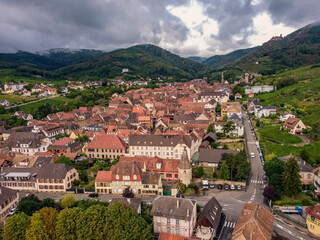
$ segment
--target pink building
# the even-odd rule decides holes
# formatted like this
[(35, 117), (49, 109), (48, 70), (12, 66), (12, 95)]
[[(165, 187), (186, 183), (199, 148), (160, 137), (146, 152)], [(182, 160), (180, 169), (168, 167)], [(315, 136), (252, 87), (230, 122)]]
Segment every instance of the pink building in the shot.
[(182, 198), (178, 198), (166, 196), (158, 196), (155, 200), (152, 208), (151, 215), (153, 216), (154, 230), (155, 233), (165, 232), (186, 237), (191, 237), (194, 231), (196, 223), (196, 213), (197, 215), (196, 206), (196, 201), (194, 200)]

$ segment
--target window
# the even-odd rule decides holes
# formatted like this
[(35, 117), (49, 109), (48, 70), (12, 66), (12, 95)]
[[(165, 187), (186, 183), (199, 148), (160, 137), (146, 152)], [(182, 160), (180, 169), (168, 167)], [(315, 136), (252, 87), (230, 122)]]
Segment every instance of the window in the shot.
[(161, 232), (161, 225), (157, 225), (157, 232)]
[(180, 235), (180, 229), (178, 227), (176, 230), (176, 235)]
[(160, 223), (161, 221), (161, 220), (160, 216), (157, 216), (157, 222)]
[(176, 219), (176, 225), (179, 226), (179, 219)]
[(136, 174), (135, 176), (134, 174), (133, 179), (136, 180), (137, 178)]
[(167, 218), (167, 224), (170, 224), (170, 218)]
[(167, 227), (167, 233), (171, 233), (171, 228), (169, 227)]
[(116, 179), (119, 179), (119, 175), (116, 175)]
[(172, 176), (172, 174), (166, 174), (166, 177), (171, 178)]

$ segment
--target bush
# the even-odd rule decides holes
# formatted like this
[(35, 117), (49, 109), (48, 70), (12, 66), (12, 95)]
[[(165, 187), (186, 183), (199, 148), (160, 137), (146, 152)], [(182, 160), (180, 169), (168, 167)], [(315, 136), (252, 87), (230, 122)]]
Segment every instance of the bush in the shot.
[(194, 189), (196, 188), (195, 184), (191, 183), (187, 186), (189, 187), (187, 188)]
[(199, 166), (201, 167), (196, 167), (191, 170), (193, 170), (193, 174), (195, 178), (200, 178), (204, 175), (204, 171), (203, 167)]
[(310, 206), (314, 204), (308, 199), (304, 199), (301, 201), (301, 205), (304, 206)]
[(180, 182), (179, 181), (179, 186), (180, 190), (184, 193), (186, 190), (186, 185)]

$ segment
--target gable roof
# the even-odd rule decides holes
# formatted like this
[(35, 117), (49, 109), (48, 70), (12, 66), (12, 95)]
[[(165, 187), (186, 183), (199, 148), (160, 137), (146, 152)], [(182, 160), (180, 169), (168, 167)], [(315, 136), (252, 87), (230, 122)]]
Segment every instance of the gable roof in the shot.
[(241, 213), (237, 223), (232, 234), (233, 238), (231, 239), (253, 239), (270, 240), (272, 236), (272, 232), (273, 226), (274, 216), (264, 208), (258, 204), (254, 203), (246, 203)]
[(199, 162), (217, 163), (221, 163), (220, 162), (222, 159), (223, 154), (229, 154), (231, 153), (235, 155), (238, 153), (236, 150), (217, 149), (206, 148), (200, 148), (199, 151)]
[[(194, 200), (182, 198), (178, 198), (166, 196), (158, 196), (154, 201), (154, 203), (151, 211), (151, 215), (154, 216), (161, 216), (190, 221), (193, 214), (195, 204), (196, 206), (196, 201)], [(189, 211), (189, 216), (188, 214)]]
[(106, 134), (102, 131), (94, 137), (92, 141), (88, 144), (87, 148), (102, 149), (126, 149), (127, 144), (120, 138), (117, 135), (113, 134)]
[(218, 227), (219, 224), (222, 211), (222, 208), (218, 201), (217, 201), (215, 197), (212, 197), (206, 204), (204, 207), (198, 220), (198, 225), (201, 226), (210, 227), (214, 229), (216, 231)]
[(285, 122), (283, 125), (288, 128), (292, 129), (293, 128), (299, 123), (300, 119), (298, 118), (291, 118), (289, 117)]

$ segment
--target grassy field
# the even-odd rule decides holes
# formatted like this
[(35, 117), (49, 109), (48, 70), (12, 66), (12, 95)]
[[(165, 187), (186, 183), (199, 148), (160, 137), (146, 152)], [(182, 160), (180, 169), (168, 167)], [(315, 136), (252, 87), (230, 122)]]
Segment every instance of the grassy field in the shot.
[(240, 150), (240, 151), (244, 149), (244, 142), (236, 142), (232, 143), (226, 143), (226, 145), (227, 145), (229, 149), (234, 150)]
[(273, 142), (283, 144), (281, 143), (286, 144), (286, 143), (291, 144), (301, 143), (302, 141), (302, 139), (298, 136), (286, 133), (280, 130), (281, 125), (265, 125), (265, 126), (259, 129), (259, 131), (261, 139), (266, 140)]
[(27, 97), (19, 95), (0, 95), (0, 99), (5, 99), (9, 101), (10, 103), (21, 104), (21, 103), (28, 102), (38, 99), (39, 98), (33, 97)]
[(19, 110), (21, 110), (25, 112), (26, 113), (31, 113), (31, 112), (33, 109), (38, 107), (42, 105), (47, 102), (48, 102), (52, 105), (58, 105), (67, 103), (71, 101), (73, 99), (62, 97), (57, 97), (55, 98), (50, 99), (46, 99), (36, 102), (27, 104), (19, 107)]

